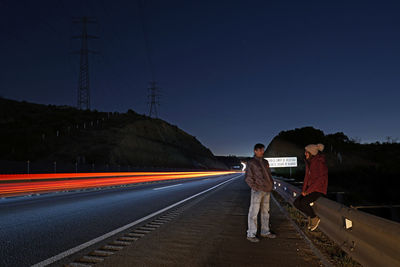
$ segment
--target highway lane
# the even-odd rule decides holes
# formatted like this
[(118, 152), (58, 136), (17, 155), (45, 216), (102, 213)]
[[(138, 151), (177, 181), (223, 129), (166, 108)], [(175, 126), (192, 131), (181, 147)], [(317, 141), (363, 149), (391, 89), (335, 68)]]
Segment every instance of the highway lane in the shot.
[(28, 266), (44, 260), (136, 220), (179, 201), (238, 175), (232, 174), (230, 175), (184, 180), (117, 188), (77, 192), (53, 193), (39, 196), (10, 198), (0, 200), (0, 266)]

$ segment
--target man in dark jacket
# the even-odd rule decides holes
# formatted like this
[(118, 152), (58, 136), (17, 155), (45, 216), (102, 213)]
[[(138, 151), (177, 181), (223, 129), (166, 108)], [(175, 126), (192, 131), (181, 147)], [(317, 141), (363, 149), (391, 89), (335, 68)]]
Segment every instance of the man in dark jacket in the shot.
[(259, 240), (256, 236), (257, 230), (257, 217), (260, 210), (261, 210), (261, 231), (260, 236), (270, 238), (274, 238), (277, 236), (271, 233), (269, 227), (269, 217), (270, 197), (270, 193), (273, 188), (273, 182), (268, 161), (263, 158), (265, 146), (262, 144), (256, 144), (254, 148), (254, 158), (248, 161), (246, 168), (245, 182), (251, 187), (251, 201), (248, 216), (248, 222), (247, 239), (252, 242), (259, 242)]
[(305, 147), (306, 165), (306, 169), (304, 181), (302, 190), (302, 194), (294, 201), (294, 206), (300, 210), (308, 216), (308, 227), (312, 232), (317, 228), (320, 222), (320, 218), (317, 217), (313, 209), (310, 204), (316, 201), (320, 196), (326, 195), (327, 191), (328, 181), (328, 169), (326, 163), (325, 156), (321, 153), (324, 149), (324, 144), (318, 144), (316, 145), (312, 144)]

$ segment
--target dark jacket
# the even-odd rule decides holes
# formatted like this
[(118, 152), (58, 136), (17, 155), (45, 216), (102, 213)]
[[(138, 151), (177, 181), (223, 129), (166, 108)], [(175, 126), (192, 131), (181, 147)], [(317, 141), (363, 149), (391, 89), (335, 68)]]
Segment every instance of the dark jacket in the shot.
[(307, 194), (314, 192), (318, 192), (322, 193), (326, 195), (327, 194), (328, 178), (328, 170), (325, 157), (323, 154), (318, 154), (313, 157), (308, 161), (306, 159), (306, 169), (302, 192), (303, 191)]
[(257, 191), (271, 192), (273, 188), (273, 182), (271, 173), (268, 161), (262, 158), (257, 158), (255, 157), (247, 162), (245, 180), (248, 185), (253, 189)]

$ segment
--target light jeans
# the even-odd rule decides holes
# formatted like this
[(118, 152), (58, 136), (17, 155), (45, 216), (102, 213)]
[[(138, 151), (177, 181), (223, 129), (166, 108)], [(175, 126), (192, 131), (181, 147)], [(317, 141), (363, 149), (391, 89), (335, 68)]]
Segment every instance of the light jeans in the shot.
[(269, 223), (269, 219), (270, 197), (270, 192), (258, 191), (251, 189), (251, 201), (249, 209), (248, 218), (248, 224), (247, 237), (255, 237), (257, 232), (257, 217), (260, 210), (261, 210), (261, 234), (270, 234)]

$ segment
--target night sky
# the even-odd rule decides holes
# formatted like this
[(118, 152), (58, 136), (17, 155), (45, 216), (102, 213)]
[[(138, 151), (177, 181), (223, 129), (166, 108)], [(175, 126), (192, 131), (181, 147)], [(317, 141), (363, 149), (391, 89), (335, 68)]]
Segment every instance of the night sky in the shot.
[(100, 40), (91, 40), (88, 46), (102, 54), (90, 56), (91, 92), (92, 108), (101, 111), (125, 111), (132, 109), (141, 114), (148, 113), (147, 94), (148, 82), (154, 77), (161, 89), (160, 117), (195, 136), (216, 155), (251, 155), (253, 145), (259, 141), (267, 145), (279, 131), (312, 125), (328, 133), (343, 132), (350, 137), (366, 142), (384, 141), (387, 136), (400, 137), (399, 109), (400, 88), (400, 1), (394, 1), (204, 1), (150, 1), (88, 1), (55, 0), (49, 1), (0, 1), (0, 95), (7, 98), (45, 104), (76, 105), (78, 79), (79, 55), (70, 53), (80, 48), (80, 42), (70, 37), (80, 33), (80, 25), (72, 23), (72, 17), (87, 15), (97, 18), (98, 24), (89, 25), (89, 33), (100, 36)]

